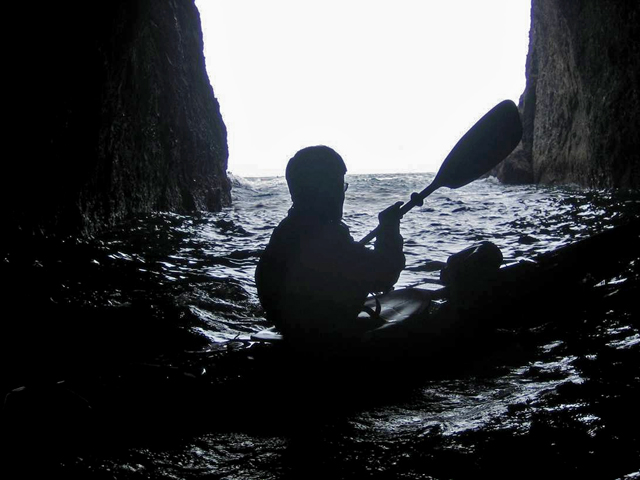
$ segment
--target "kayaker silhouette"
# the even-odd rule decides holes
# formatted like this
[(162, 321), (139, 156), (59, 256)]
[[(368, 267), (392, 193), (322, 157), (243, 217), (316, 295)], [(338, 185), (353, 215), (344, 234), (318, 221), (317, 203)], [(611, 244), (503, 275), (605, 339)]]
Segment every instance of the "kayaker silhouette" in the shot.
[[(420, 192), (414, 192), (406, 203), (398, 202), (379, 214), (380, 225), (357, 243), (351, 236), (348, 227), (341, 222), (347, 184), (343, 183), (347, 167), (339, 154), (327, 146), (308, 147), (296, 153), (287, 165), (286, 176), (293, 204), (287, 216), (274, 231), (256, 269), (256, 281), (259, 297), (268, 318), (292, 345), (303, 351), (316, 351), (322, 354), (344, 353), (352, 358), (352, 339), (366, 350), (375, 351), (377, 343), (396, 342), (402, 355), (413, 350), (407, 347), (413, 343), (422, 351), (429, 341), (436, 350), (445, 331), (457, 330), (473, 337), (474, 328), (464, 319), (475, 318), (489, 299), (502, 261), (502, 254), (497, 246), (486, 240), (449, 257), (441, 272), (441, 282), (445, 287), (436, 291), (419, 288), (392, 289), (404, 267), (403, 240), (399, 231), (399, 219), (440, 187), (458, 189), (479, 178), (497, 165), (515, 149), (522, 137), (522, 126), (517, 106), (509, 99), (496, 105), (469, 129), (447, 156), (430, 184)], [(270, 328), (251, 336), (259, 341), (282, 341), (284, 337)], [(440, 299), (436, 314), (432, 315), (432, 299)], [(373, 250), (365, 246), (375, 238)], [(374, 293), (389, 292), (381, 296), (367, 296)], [(370, 315), (357, 315), (368, 308)], [(465, 328), (455, 329), (457, 323)]]
[(329, 345), (338, 345), (350, 339), (355, 339), (364, 332), (376, 326), (374, 318), (367, 321), (357, 317), (369, 293), (388, 291), (393, 287), (405, 265), (403, 250), (403, 239), (400, 233), (400, 201), (379, 214), (379, 230), (373, 249), (357, 243), (342, 220), (345, 192), (348, 186), (344, 181), (346, 166), (340, 155), (328, 146), (312, 146), (299, 151), (289, 161), (286, 170), (286, 178), (292, 201), (287, 217), (276, 227), (256, 269), (256, 283), (259, 297), (269, 321), (273, 323), (290, 343), (304, 349), (325, 348)]

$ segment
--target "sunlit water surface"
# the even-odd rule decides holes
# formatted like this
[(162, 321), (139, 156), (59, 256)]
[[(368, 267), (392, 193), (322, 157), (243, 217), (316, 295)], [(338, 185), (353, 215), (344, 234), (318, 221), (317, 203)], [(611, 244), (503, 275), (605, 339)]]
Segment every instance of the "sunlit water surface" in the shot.
[[(257, 433), (243, 423), (175, 440), (169, 447), (132, 445), (120, 451), (67, 460), (65, 466), (75, 472), (103, 474), (104, 478), (229, 479), (306, 478), (319, 475), (328, 478), (468, 478), (471, 472), (480, 471), (498, 478), (529, 478), (529, 472), (553, 478), (594, 468), (611, 473), (609, 478), (634, 478), (633, 455), (638, 452), (637, 436), (624, 429), (625, 422), (637, 422), (637, 413), (620, 412), (638, 399), (639, 323), (624, 301), (616, 302), (614, 283), (600, 286), (615, 299), (600, 311), (579, 314), (573, 325), (583, 325), (579, 333), (544, 325), (525, 334), (517, 340), (528, 345), (527, 354), (513, 356), (507, 361), (493, 360), (487, 369), (450, 377), (425, 378), (397, 398), (385, 396), (340, 415), (317, 422), (313, 410), (296, 420), (304, 427), (294, 432), (263, 428)], [(217, 214), (186, 216), (163, 214), (141, 220), (98, 241), (100, 256), (90, 260), (113, 274), (126, 271), (126, 277), (96, 293), (89, 282), (55, 292), (56, 301), (115, 305), (128, 302), (142, 290), (161, 290), (190, 313), (190, 329), (207, 339), (208, 345), (198, 353), (248, 348), (249, 334), (266, 327), (258, 302), (253, 277), (256, 263), (274, 228), (291, 206), (283, 177), (252, 179), (233, 178), (233, 206)], [(436, 288), (438, 274), (425, 267), (429, 261), (446, 261), (448, 256), (478, 241), (491, 240), (501, 248), (507, 263), (526, 259), (627, 221), (640, 211), (639, 195), (564, 187), (504, 186), (489, 177), (457, 190), (440, 189), (402, 219), (407, 266), (397, 285)], [(422, 190), (433, 177), (427, 174), (349, 176), (344, 219), (356, 240), (376, 226), (376, 213), (398, 200), (407, 201), (409, 193)], [(204, 417), (224, 416), (213, 403), (210, 409), (189, 414)], [(261, 411), (261, 396), (274, 393), (257, 391), (251, 415)], [(638, 267), (633, 264), (616, 280), (622, 286)], [(608, 471), (599, 463), (606, 457), (613, 459)]]

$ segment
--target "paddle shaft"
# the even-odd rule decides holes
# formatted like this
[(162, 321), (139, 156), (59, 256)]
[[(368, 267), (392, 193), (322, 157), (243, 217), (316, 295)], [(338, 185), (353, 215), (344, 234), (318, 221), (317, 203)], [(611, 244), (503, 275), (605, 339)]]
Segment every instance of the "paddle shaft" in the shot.
[[(413, 194), (410, 201), (402, 205), (399, 210), (400, 215), (398, 216), (401, 218), (414, 207), (421, 205), (423, 200), (437, 189), (442, 186), (434, 180), (432, 183), (418, 194)], [(361, 240), (358, 242), (363, 246), (376, 237), (379, 232), (380, 226), (378, 226), (368, 234)]]

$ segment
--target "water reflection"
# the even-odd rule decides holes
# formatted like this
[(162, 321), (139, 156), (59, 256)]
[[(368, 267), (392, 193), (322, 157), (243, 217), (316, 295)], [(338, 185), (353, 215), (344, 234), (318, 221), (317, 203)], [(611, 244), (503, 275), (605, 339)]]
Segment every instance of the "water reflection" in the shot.
[[(628, 412), (637, 410), (640, 336), (637, 307), (638, 263), (634, 263), (594, 290), (606, 301), (560, 322), (542, 322), (534, 329), (506, 333), (501, 348), (490, 348), (471, 370), (424, 377), (415, 385), (393, 392), (378, 389), (370, 398), (344, 399), (345, 409), (326, 413), (302, 408), (274, 417), (268, 407), (275, 392), (251, 383), (242, 402), (220, 401), (203, 406), (187, 394), (184, 416), (208, 426), (206, 431), (170, 439), (169, 445), (141, 446), (137, 443), (111, 454), (102, 452), (68, 461), (65, 468), (89, 476), (106, 469), (119, 478), (295, 478), (312, 470), (336, 479), (364, 475), (382, 478), (464, 478), (482, 473), (505, 479), (529, 464), (531, 476), (546, 474), (542, 464), (530, 465), (533, 458), (570, 457), (557, 474), (601, 472), (595, 461), (610, 464), (617, 478), (632, 472), (631, 459), (638, 448), (630, 432), (639, 425)], [(216, 367), (226, 361), (218, 354), (247, 348), (249, 334), (265, 327), (253, 282), (253, 270), (274, 226), (285, 216), (290, 203), (283, 178), (236, 180), (233, 206), (220, 213), (191, 216), (163, 214), (140, 218), (123, 228), (81, 246), (7, 255), (4, 262), (11, 279), (22, 267), (41, 273), (37, 289), (58, 305), (89, 306), (92, 310), (122, 308), (129, 312), (125, 332), (139, 321), (142, 343), (157, 343), (151, 363), (164, 373), (178, 367), (196, 378), (215, 376)], [(500, 246), (508, 263), (554, 249), (637, 216), (640, 206), (638, 195), (563, 188), (503, 186), (488, 178), (456, 191), (441, 189), (403, 219), (402, 232), (406, 240), (407, 267), (398, 286), (438, 283), (439, 269), (429, 267), (475, 242), (489, 239)], [(350, 176), (344, 217), (356, 240), (375, 228), (377, 212), (427, 185), (430, 175)], [(178, 353), (167, 354), (168, 345), (182, 349), (173, 332), (158, 340), (157, 331), (166, 323), (178, 324), (201, 339)], [(142, 391), (151, 367), (146, 365), (140, 377), (132, 377)], [(416, 376), (429, 366), (415, 365)], [(548, 305), (550, 318), (556, 306)]]

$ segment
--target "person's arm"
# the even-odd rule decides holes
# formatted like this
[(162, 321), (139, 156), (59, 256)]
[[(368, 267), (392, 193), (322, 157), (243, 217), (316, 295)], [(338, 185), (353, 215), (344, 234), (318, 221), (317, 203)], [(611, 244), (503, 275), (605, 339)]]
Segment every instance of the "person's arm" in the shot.
[(399, 211), (402, 201), (397, 203), (386, 209), (379, 214), (379, 231), (374, 246), (374, 253), (379, 264), (380, 274), (380, 280), (382, 289), (372, 291), (385, 291), (392, 288), (405, 266), (405, 257), (403, 251), (403, 239), (400, 233), (400, 215)]
[(348, 249), (340, 248), (341, 252), (338, 259), (339, 265), (335, 266), (349, 282), (360, 284), (362, 288), (368, 292), (384, 292), (390, 290), (396, 282), (405, 265), (405, 258), (403, 252), (403, 240), (399, 230), (399, 223), (400, 219), (399, 210), (401, 202), (387, 209), (379, 214), (380, 229), (373, 249), (368, 248), (354, 241), (345, 226), (342, 234), (347, 238), (339, 243), (349, 245)]

